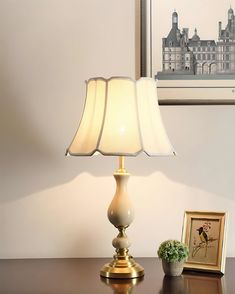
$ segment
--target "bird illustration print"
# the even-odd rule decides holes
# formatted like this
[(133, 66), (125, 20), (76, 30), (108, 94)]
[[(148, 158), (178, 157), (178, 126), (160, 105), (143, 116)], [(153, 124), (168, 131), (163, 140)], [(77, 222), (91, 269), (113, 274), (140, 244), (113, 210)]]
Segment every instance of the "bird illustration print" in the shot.
[(207, 245), (208, 243), (208, 239), (209, 241), (207, 233), (204, 231), (203, 227), (200, 227), (200, 228), (196, 230), (199, 232), (199, 236), (201, 241), (206, 243)]
[(210, 221), (206, 221), (196, 229), (197, 233), (194, 238), (194, 243), (193, 241), (194, 246), (192, 252), (192, 258), (193, 258), (200, 252), (204, 252), (204, 258), (208, 257), (207, 256), (208, 249), (210, 250), (213, 246), (213, 242), (217, 241), (217, 238), (214, 238), (210, 233), (211, 227), (211, 223)]

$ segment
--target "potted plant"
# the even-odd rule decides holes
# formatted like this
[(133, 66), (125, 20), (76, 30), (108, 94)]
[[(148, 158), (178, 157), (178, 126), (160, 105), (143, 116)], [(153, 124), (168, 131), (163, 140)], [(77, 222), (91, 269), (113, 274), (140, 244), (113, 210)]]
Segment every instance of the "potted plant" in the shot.
[(167, 240), (160, 244), (160, 245), (157, 252), (160, 259), (162, 259), (162, 264), (165, 275), (170, 276), (179, 276), (182, 274), (184, 262), (188, 256), (189, 252), (187, 245), (179, 241), (175, 240)]

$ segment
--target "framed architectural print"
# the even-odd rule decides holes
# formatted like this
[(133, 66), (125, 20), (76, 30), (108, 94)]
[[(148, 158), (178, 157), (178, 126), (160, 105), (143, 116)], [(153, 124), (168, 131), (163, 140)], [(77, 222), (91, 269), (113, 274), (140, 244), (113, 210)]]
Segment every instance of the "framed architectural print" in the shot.
[(182, 241), (189, 246), (189, 256), (185, 264), (185, 269), (189, 269), (207, 271), (220, 273), (224, 273), (225, 267), (225, 260), (226, 256), (225, 252), (226, 236), (226, 226), (227, 216), (225, 212), (212, 212), (190, 211), (186, 211), (184, 217), (184, 221)]
[(170, 0), (141, 0), (141, 75), (154, 77), (157, 82), (158, 95), (160, 104), (235, 104), (235, 15), (234, 11), (235, 7), (228, 6), (228, 2), (224, 0), (218, 1), (210, 0), (204, 1), (200, 0), (188, 2), (188, 0), (180, 0), (173, 2)]

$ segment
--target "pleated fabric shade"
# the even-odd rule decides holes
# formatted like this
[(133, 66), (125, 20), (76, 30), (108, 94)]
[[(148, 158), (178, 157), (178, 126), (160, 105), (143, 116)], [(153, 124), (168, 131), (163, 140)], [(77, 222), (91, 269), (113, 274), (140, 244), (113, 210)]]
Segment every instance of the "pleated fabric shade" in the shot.
[(73, 140), (67, 151), (66, 155), (83, 156), (92, 156), (96, 151), (104, 155), (125, 156), (135, 156), (141, 152), (145, 152), (148, 156), (169, 155), (174, 155), (175, 153), (166, 133), (159, 110), (155, 80), (151, 78), (141, 78), (135, 81), (130, 78), (122, 77), (113, 77), (109, 79), (99, 78), (92, 78), (87, 81), (86, 101), (81, 121), (79, 127)]

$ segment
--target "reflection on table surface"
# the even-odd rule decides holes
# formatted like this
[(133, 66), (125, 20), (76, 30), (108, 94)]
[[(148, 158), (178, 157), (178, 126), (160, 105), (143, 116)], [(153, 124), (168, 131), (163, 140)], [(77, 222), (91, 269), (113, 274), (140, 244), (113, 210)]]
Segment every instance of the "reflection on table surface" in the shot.
[(132, 293), (133, 288), (135, 287), (144, 280), (144, 277), (129, 279), (113, 279), (105, 278), (101, 277), (101, 281), (103, 282), (111, 288), (113, 289), (113, 293), (116, 294), (128, 294)]
[(195, 272), (192, 276), (192, 274), (187, 274), (183, 275), (184, 282), (185, 288), (187, 292), (185, 293), (196, 294), (200, 293), (203, 294), (225, 294), (225, 281), (224, 276), (220, 275), (212, 274), (195, 274)]
[(108, 293), (121, 294), (204, 294), (235, 294), (235, 280), (234, 276), (235, 268), (235, 258), (227, 258), (226, 263), (226, 270), (224, 276), (202, 272), (198, 272), (184, 271), (182, 276), (178, 277), (165, 277), (162, 269), (161, 262), (155, 258), (139, 258), (138, 261), (145, 269), (145, 275), (142, 280), (132, 279), (123, 280), (115, 279), (100, 279), (99, 271), (103, 264), (108, 262), (110, 259), (98, 258), (79, 258), (77, 259), (50, 259), (28, 260), (0, 260), (0, 293), (27, 293), (40, 294), (44, 293), (53, 294), (66, 293), (70, 294), (74, 293), (89, 294), (104, 294)]
[[(223, 276), (219, 275), (211, 274), (188, 273), (182, 275), (178, 277), (172, 277), (164, 276), (162, 283), (162, 287), (158, 294), (225, 294), (225, 281)], [(107, 285), (112, 289), (114, 294), (126, 294), (135, 293), (136, 288), (145, 278), (133, 279), (113, 279), (101, 278), (101, 281)]]
[(184, 274), (178, 277), (172, 277), (164, 276), (162, 284), (162, 288), (159, 292), (159, 294), (225, 294), (225, 282), (224, 277), (220, 275), (210, 274), (188, 273), (190, 274)]

